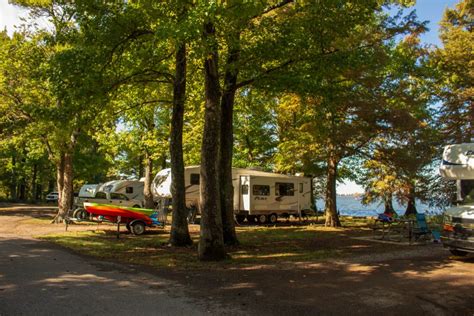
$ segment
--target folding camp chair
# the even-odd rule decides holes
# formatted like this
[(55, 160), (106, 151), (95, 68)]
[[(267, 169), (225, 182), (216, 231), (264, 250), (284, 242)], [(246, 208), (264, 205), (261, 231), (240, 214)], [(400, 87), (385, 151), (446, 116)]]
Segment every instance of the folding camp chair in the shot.
[(418, 240), (423, 237), (424, 238), (430, 238), (431, 234), (431, 231), (428, 226), (426, 221), (426, 217), (424, 213), (417, 213), (416, 216), (416, 224), (412, 232), (415, 239), (416, 240)]

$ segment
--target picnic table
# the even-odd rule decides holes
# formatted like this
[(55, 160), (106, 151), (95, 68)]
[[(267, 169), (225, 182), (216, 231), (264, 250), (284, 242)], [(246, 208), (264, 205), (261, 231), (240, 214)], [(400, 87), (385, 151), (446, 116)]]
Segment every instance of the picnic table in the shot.
[(413, 235), (415, 224), (415, 219), (407, 218), (394, 218), (390, 221), (383, 219), (376, 219), (373, 228), (374, 239), (375, 238), (383, 240), (397, 241), (399, 242), (406, 238), (408, 239), (409, 243), (411, 243), (413, 239)]

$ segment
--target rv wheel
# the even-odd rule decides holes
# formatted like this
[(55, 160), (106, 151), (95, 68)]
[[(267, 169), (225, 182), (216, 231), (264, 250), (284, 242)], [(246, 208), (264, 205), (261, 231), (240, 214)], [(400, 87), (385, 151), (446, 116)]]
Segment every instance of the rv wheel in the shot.
[(142, 235), (145, 231), (145, 225), (143, 222), (139, 221), (135, 222), (133, 222), (130, 224), (131, 232), (132, 234), (137, 235)]
[(267, 221), (267, 216), (262, 214), (263, 215), (259, 215), (258, 218), (258, 223), (263, 224), (265, 224)]
[(235, 217), (236, 221), (238, 224), (242, 224), (244, 222), (245, 218), (245, 216), (243, 215), (236, 215)]
[(278, 219), (278, 218), (277, 214), (274, 213), (270, 215), (269, 217), (269, 221), (272, 225), (273, 224), (277, 223)]

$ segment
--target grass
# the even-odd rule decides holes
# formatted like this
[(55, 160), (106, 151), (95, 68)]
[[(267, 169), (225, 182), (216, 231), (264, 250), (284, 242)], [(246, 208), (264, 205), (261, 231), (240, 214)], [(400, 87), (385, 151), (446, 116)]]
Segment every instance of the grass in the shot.
[(113, 226), (104, 230), (73, 232), (66, 232), (58, 234), (52, 234), (38, 237), (58, 244), (80, 253), (102, 259), (150, 266), (155, 268), (192, 269), (226, 268), (241, 267), (251, 265), (274, 265), (289, 262), (311, 262), (344, 257), (352, 252), (352, 240), (347, 237), (351, 235), (365, 233), (366, 221), (351, 220), (343, 224), (351, 228), (327, 228), (320, 225), (308, 225), (265, 227), (254, 226), (236, 227), (240, 245), (226, 249), (232, 259), (219, 263), (210, 263), (200, 262), (197, 257), (197, 246), (199, 235), (197, 224), (191, 226), (191, 235), (194, 242), (193, 246), (184, 248), (168, 247), (169, 230), (151, 230), (143, 236), (134, 236), (124, 233), (117, 240)]

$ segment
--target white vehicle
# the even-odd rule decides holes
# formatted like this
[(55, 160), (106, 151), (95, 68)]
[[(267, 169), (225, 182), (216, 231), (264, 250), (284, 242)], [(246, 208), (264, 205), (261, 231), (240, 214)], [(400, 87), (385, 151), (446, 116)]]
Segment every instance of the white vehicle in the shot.
[[(242, 222), (245, 218), (250, 222), (267, 223), (265, 222), (275, 223), (280, 215), (286, 217), (290, 215), (299, 216), (311, 210), (311, 178), (299, 176), (291, 176), (248, 169), (232, 168), (232, 179), (234, 190), (234, 213), (238, 222)], [(200, 192), (200, 166), (191, 166), (185, 168), (186, 206), (191, 209), (198, 209)], [(171, 199), (171, 169), (163, 169), (155, 176), (152, 186), (152, 190), (155, 198), (162, 199)]]
[(132, 180), (114, 180), (105, 183), (101, 185), (98, 191), (102, 191), (108, 193), (121, 193), (125, 195), (130, 199), (133, 199), (143, 201), (144, 199), (144, 181)]
[(51, 202), (53, 203), (58, 202), (58, 198), (59, 196), (58, 192), (50, 192), (46, 197), (46, 201), (47, 203)]
[(467, 255), (468, 252), (474, 252), (474, 143), (462, 143), (464, 144), (449, 145), (444, 148), (443, 159), (440, 169), (440, 175), (444, 178), (457, 181), (457, 205), (448, 209), (445, 211), (443, 231), (441, 238), (444, 246), (449, 248), (454, 255)]
[(81, 187), (79, 192), (78, 197), (94, 197), (96, 192), (98, 191), (98, 188), (103, 184), (86, 184)]

